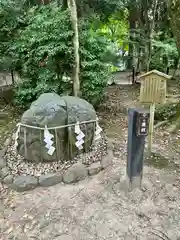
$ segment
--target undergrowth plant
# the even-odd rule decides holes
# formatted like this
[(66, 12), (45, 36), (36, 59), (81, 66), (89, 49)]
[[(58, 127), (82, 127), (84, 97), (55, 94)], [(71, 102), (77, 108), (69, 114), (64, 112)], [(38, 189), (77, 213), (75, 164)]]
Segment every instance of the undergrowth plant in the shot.
[[(73, 33), (70, 20), (69, 12), (53, 6), (52, 5), (32, 8), (28, 13), (28, 26), (21, 31), (17, 40), (11, 50), (16, 54), (16, 64), (21, 67), (19, 71), (23, 80), (21, 84), (17, 86), (16, 95), (16, 102), (22, 106), (27, 106), (44, 92), (55, 92), (59, 94), (72, 94), (72, 87), (71, 74), (74, 61), (73, 43), (72, 42)], [(104, 89), (107, 83), (108, 71), (108, 66), (103, 60), (103, 56), (106, 51), (108, 42), (91, 28), (89, 22), (84, 20), (79, 21), (80, 53), (80, 71), (81, 93), (83, 98), (96, 105), (100, 102), (103, 97)]]

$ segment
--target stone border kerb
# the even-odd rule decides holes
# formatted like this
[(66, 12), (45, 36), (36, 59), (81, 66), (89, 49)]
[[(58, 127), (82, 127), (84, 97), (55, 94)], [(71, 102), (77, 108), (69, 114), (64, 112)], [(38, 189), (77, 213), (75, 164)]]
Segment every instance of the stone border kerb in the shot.
[(107, 155), (102, 157), (101, 161), (98, 161), (93, 163), (89, 165), (86, 165), (80, 162), (78, 162), (74, 164), (66, 170), (59, 171), (45, 174), (40, 175), (42, 176), (37, 177), (29, 175), (23, 176), (25, 175), (20, 175), (15, 177), (11, 174), (11, 170), (8, 167), (5, 157), (8, 147), (11, 143), (11, 139), (7, 139), (5, 142), (4, 149), (0, 150), (0, 181), (3, 185), (4, 184), (18, 192), (28, 191), (40, 186), (44, 187), (48, 187), (62, 182), (66, 184), (68, 184), (75, 183), (84, 179), (89, 176), (92, 176), (99, 173), (102, 170), (106, 168), (112, 164), (112, 154), (109, 153), (109, 150)]

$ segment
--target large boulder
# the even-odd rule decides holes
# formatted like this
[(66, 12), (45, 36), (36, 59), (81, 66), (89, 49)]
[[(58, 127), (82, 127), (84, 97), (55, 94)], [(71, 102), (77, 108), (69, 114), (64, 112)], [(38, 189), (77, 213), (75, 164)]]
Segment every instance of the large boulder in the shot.
[[(74, 124), (78, 121), (80, 122), (84, 121), (95, 120), (96, 118), (96, 113), (92, 105), (86, 101), (77, 97), (67, 96), (60, 97), (60, 96), (54, 93), (43, 93), (37, 100), (31, 104), (30, 108), (24, 113), (21, 119), (21, 123), (28, 125), (41, 127), (44, 128), (47, 124), (47, 127), (56, 127), (65, 125), (70, 124)], [(50, 133), (54, 135), (54, 142), (53, 146), (57, 149), (52, 156), (48, 155), (48, 151), (45, 147), (46, 143), (44, 141), (44, 130), (34, 129), (29, 127), (25, 127), (21, 126), (20, 131), (18, 142), (18, 150), (19, 154), (23, 156), (26, 160), (36, 162), (43, 162), (62, 161), (67, 160), (76, 156), (79, 152), (76, 146), (75, 147), (76, 135), (74, 132), (74, 126), (67, 128), (60, 128), (56, 130), (50, 130)], [(92, 144), (94, 133), (95, 127), (95, 123), (90, 123), (81, 125), (81, 129), (85, 135), (85, 139), (84, 150), (88, 151)]]

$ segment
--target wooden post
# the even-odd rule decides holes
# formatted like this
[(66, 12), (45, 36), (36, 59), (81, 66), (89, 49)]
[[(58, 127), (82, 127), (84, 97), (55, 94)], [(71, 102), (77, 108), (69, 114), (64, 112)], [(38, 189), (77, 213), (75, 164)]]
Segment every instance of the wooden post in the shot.
[(135, 67), (133, 65), (132, 74), (132, 84), (136, 83), (135, 82)]
[[(128, 138), (127, 153), (128, 151), (127, 158), (127, 182), (128, 190), (130, 191), (135, 188), (141, 186), (142, 177), (143, 169), (143, 160), (145, 143), (145, 139), (147, 135), (148, 129), (148, 125), (147, 123), (145, 127), (144, 124), (144, 120), (148, 119), (149, 117), (148, 111), (147, 113), (146, 110), (136, 109), (129, 109), (128, 112)], [(143, 133), (142, 131), (143, 128)]]
[(148, 141), (148, 156), (150, 156), (152, 152), (152, 147), (153, 137), (154, 123), (155, 107), (155, 102), (153, 102), (152, 104), (151, 102), (150, 109), (150, 119), (149, 126)]

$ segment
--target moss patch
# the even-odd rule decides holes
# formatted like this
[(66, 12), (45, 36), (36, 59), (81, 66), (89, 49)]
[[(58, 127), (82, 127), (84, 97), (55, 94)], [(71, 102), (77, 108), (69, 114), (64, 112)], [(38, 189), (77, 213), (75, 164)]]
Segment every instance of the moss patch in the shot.
[(12, 135), (14, 128), (15, 130), (16, 125), (20, 118), (20, 113), (16, 110), (18, 109), (12, 108), (14, 107), (7, 105), (9, 106), (0, 106), (0, 112), (6, 113), (5, 117), (3, 113), (3, 115), (2, 119), (0, 121), (0, 149), (3, 148), (4, 142), (8, 137)]
[(152, 153), (150, 157), (146, 157), (145, 159), (145, 163), (148, 165), (152, 166), (158, 169), (163, 169), (167, 168), (169, 169), (176, 170), (180, 168), (179, 166), (172, 161), (171, 161), (167, 158), (163, 156), (160, 154), (156, 153)]

